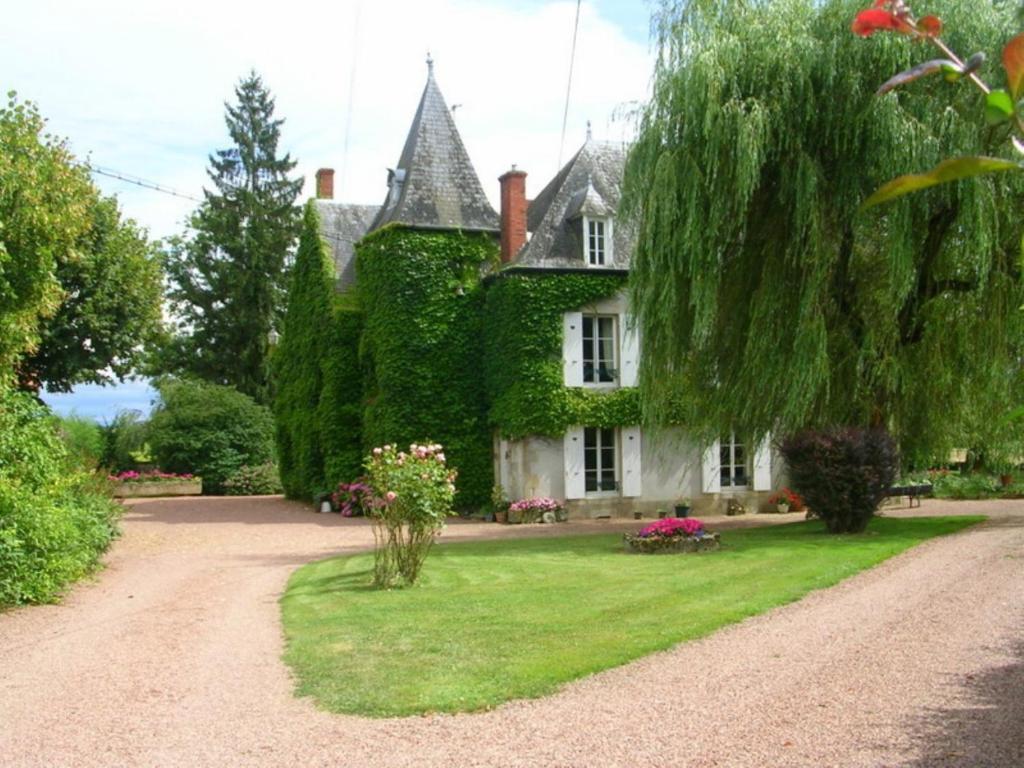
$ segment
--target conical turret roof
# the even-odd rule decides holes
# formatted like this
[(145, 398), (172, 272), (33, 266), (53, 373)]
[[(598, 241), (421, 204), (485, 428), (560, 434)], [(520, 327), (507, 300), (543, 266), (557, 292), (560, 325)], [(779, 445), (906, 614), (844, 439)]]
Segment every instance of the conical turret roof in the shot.
[(389, 193), (371, 229), (390, 223), (433, 229), (455, 229), (499, 232), (499, 218), (488, 200), (464, 146), (449, 109), (434, 78), (432, 61), (428, 60), (428, 78), (397, 167), (389, 173)]

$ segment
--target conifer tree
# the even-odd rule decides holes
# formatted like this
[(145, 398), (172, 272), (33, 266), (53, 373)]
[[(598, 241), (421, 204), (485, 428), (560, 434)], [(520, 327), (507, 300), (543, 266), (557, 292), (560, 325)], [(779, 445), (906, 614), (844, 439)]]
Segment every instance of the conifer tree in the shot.
[[(643, 337), (641, 384), (648, 418), (661, 422), (688, 404), (686, 423), (709, 436), (740, 428), (755, 436), (823, 424), (887, 425), (910, 457), (938, 456), (963, 439), (964, 425), (979, 411), (997, 420), (1012, 402), (1019, 382), (1024, 294), (1020, 266), (1022, 180), (1015, 173), (996, 174), (938, 187), (865, 212), (858, 207), (881, 183), (957, 155), (1004, 154), (1006, 132), (980, 126), (977, 90), (924, 80), (883, 96), (874, 95), (879, 83), (920, 61), (920, 51), (900, 40), (865, 40), (850, 33), (850, 21), (864, 6), (863, 0), (687, 0), (664, 0), (657, 22), (659, 48), (651, 100), (641, 112), (638, 138), (627, 163), (624, 206), (640, 225), (631, 278), (633, 302)], [(1015, 32), (1014, 9), (1005, 4), (931, 0), (927, 9), (947, 22), (948, 42), (958, 51), (996, 51)]]
[(274, 409), (278, 461), (282, 484), (288, 497), (307, 499), (324, 485), (324, 461), (318, 422), (318, 408), (323, 387), (322, 356), (326, 353), (329, 328), (331, 295), (333, 291), (333, 266), (325, 244), (320, 235), (319, 218), (313, 201), (308, 201), (304, 211), (299, 244), (291, 274), (287, 308), (280, 342), (274, 353), (275, 390)]
[(262, 402), (269, 401), (267, 361), (270, 332), (283, 316), (289, 254), (297, 234), (300, 212), (295, 204), (303, 180), (287, 176), (297, 164), (288, 154), (278, 156), (282, 119), (274, 119), (274, 100), (258, 75), (252, 71), (235, 89), (237, 104), (226, 106), (226, 124), (234, 146), (211, 155), (208, 173), (216, 188), (205, 191), (205, 200), (191, 218), (189, 237), (172, 241), (167, 252), (167, 270), (172, 283), (168, 298), (179, 322), (177, 335), (167, 346), (157, 366), (168, 372), (190, 373), (213, 382), (231, 385)]

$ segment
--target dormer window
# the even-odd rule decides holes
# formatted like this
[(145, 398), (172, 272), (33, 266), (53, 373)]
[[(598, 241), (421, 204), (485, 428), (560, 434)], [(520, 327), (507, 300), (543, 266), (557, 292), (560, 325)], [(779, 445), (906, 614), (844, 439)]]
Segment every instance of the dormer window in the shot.
[(589, 266), (600, 267), (605, 266), (611, 262), (611, 220), (606, 218), (596, 218), (584, 217), (583, 221), (584, 229), (584, 244), (586, 261)]

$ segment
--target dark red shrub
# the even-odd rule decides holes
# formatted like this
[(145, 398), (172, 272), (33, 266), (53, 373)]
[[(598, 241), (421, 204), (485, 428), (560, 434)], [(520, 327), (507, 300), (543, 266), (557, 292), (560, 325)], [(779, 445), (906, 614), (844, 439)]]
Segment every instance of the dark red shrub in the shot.
[(895, 442), (886, 430), (847, 427), (817, 430), (804, 430), (790, 436), (779, 446), (788, 465), (791, 484), (800, 494), (809, 508), (821, 518), (831, 533), (849, 533), (862, 532), (885, 496), (896, 475), (898, 462)]

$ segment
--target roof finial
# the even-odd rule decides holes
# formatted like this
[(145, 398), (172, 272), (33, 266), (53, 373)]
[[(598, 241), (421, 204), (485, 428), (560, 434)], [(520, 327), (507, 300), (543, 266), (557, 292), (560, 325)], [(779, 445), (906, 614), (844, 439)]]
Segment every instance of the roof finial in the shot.
[(428, 76), (432, 77), (433, 75), (434, 61), (429, 50), (428, 49), (426, 61), (428, 68)]
[(586, 123), (586, 139), (588, 143), (592, 140), (592, 130), (591, 121), (588, 119)]

